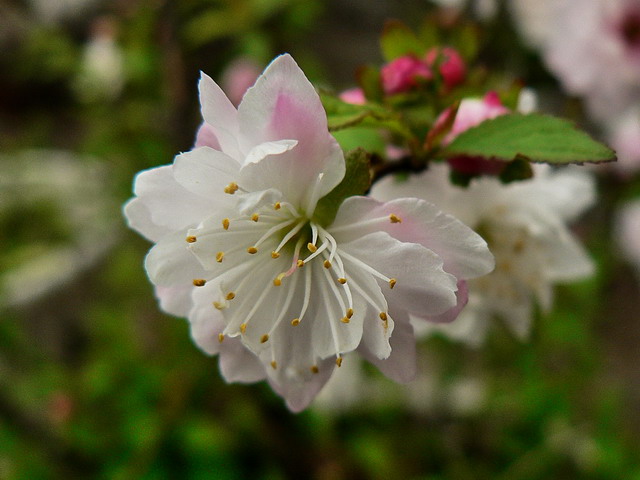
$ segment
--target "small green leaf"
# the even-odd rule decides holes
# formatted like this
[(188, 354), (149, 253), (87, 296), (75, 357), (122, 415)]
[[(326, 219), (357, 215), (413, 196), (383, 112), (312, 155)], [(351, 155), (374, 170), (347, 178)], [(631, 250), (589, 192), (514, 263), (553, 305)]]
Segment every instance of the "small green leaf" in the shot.
[(335, 217), (340, 206), (345, 199), (351, 196), (365, 194), (368, 190), (371, 184), (370, 161), (370, 154), (363, 149), (358, 148), (349, 152), (345, 155), (346, 171), (343, 180), (327, 195), (321, 199), (319, 201), (314, 214), (315, 219), (323, 225), (327, 225), (331, 223)]
[(551, 116), (536, 114), (525, 115), (519, 114), (507, 114), (484, 122), (462, 133), (438, 155), (446, 158), (460, 155), (479, 156), (507, 161), (518, 159), (534, 162), (554, 164), (599, 163), (616, 160), (615, 152), (603, 144), (594, 140), (586, 133), (579, 130), (569, 121)]
[(426, 47), (414, 32), (402, 22), (396, 20), (392, 20), (386, 23), (380, 40), (383, 57), (388, 62), (405, 55), (413, 55), (420, 56), (425, 53)]

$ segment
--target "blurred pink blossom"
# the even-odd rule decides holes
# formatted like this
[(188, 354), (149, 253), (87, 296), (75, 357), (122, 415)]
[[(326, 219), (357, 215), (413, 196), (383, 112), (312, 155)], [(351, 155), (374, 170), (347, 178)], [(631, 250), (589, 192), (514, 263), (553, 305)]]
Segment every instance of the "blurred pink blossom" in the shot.
[(431, 69), (426, 62), (415, 57), (407, 55), (396, 59), (382, 67), (381, 72), (381, 76), (383, 88), (386, 94), (394, 94), (408, 91), (417, 86), (422, 81), (430, 80), (433, 76)]
[(440, 61), (439, 70), (447, 89), (451, 89), (464, 81), (466, 74), (466, 66), (458, 51), (450, 47), (444, 47), (440, 48), (436, 47), (429, 50), (425, 56), (426, 62), (432, 68), (436, 62)]

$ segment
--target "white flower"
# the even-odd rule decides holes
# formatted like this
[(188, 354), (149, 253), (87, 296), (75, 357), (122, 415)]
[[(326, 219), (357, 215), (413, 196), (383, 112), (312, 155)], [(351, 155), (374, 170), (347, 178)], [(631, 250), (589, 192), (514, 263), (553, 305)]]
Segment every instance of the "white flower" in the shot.
[(315, 90), (290, 56), (284, 55), (274, 60), (244, 97), (237, 110), (209, 77), (203, 75), (199, 86), (202, 111), (211, 143), (220, 148), (201, 147), (176, 157), (174, 164), (139, 173), (135, 183), (136, 197), (127, 204), (126, 212), (130, 225), (156, 243), (146, 258), (146, 268), (165, 310), (189, 317), (195, 342), (209, 354), (219, 353), (223, 374), (228, 381), (254, 381), (265, 377), (293, 410), (303, 410), (341, 362), (343, 354), (356, 349), (395, 379), (407, 380), (414, 371), (414, 339), (407, 313), (438, 315), (456, 306), (456, 281), (488, 273), (494, 263), (484, 241), (463, 224), (420, 199), (401, 199), (383, 204), (367, 197), (351, 197), (342, 203), (333, 222), (323, 219), (324, 210), (317, 205), (345, 176), (345, 159), (335, 139), (328, 133), (326, 115)]
[(631, 103), (638, 99), (640, 93), (640, 5), (637, 0), (560, 0), (549, 6), (552, 10), (548, 17), (552, 23), (548, 29), (548, 38), (542, 47), (544, 59), (553, 73), (557, 75), (569, 93), (585, 97), (591, 112), (599, 120), (607, 120), (618, 115)]
[(640, 279), (640, 200), (636, 200), (626, 203), (620, 210), (617, 216), (616, 227), (616, 240), (621, 250), (622, 255), (635, 267)]
[(547, 312), (552, 305), (553, 285), (586, 277), (592, 273), (593, 265), (584, 250), (566, 227), (566, 223), (574, 219), (594, 202), (594, 186), (589, 173), (570, 168), (558, 171), (540, 166), (535, 169), (537, 175), (531, 180), (502, 185), (497, 179), (486, 177), (474, 180), (467, 189), (452, 186), (448, 180), (448, 168), (444, 165), (433, 165), (427, 172), (413, 176), (403, 183), (387, 178), (374, 187), (372, 194), (375, 198), (386, 199), (398, 196), (419, 196), (434, 202), (445, 211), (455, 215), (484, 236), (496, 260), (496, 269), (490, 274), (469, 282), (469, 303), (452, 324), (429, 327), (444, 330), (448, 335), (472, 344), (481, 343), (493, 317), (501, 317), (517, 337), (526, 338), (530, 330), (534, 300)]

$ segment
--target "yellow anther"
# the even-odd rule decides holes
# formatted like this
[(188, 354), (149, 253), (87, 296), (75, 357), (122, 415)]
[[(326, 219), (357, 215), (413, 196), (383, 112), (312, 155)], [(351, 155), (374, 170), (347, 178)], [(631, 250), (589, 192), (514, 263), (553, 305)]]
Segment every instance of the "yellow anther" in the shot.
[(346, 324), (349, 323), (350, 323), (350, 319), (346, 316), (341, 319), (341, 322)]
[(350, 318), (353, 316), (354, 312), (352, 308), (349, 308), (346, 313), (346, 315), (349, 319)]
[(297, 266), (298, 268), (302, 268), (305, 264), (303, 260), (299, 259), (297, 262)]
[(275, 370), (277, 367), (277, 362), (275, 361), (271, 361), (270, 366), (271, 364), (271, 367)]
[(224, 252), (220, 251), (221, 252), (217, 252), (216, 256), (216, 260), (219, 264), (220, 263), (223, 261), (224, 257)]
[(282, 282), (282, 280), (286, 275), (286, 273), (282, 273), (278, 275), (273, 281), (274, 286), (281, 286)]
[(339, 278), (338, 277), (338, 282), (343, 285), (347, 283), (347, 279), (343, 277)]
[(274, 209), (277, 210), (279, 210), (281, 208), (281, 204), (280, 202), (276, 202), (274, 205)]
[(257, 222), (259, 219), (259, 215), (256, 213), (255, 213), (251, 216), (251, 220), (254, 220), (252, 221)]
[(227, 218), (226, 218), (222, 220), (222, 225), (225, 230), (228, 230), (230, 224), (230, 220)]
[(381, 312), (379, 315), (380, 319), (386, 322), (388, 320), (388, 316), (387, 315), (385, 312)]
[(330, 261), (329, 260), (325, 260), (323, 263), (324, 268), (328, 269), (331, 268), (332, 265)]
[(227, 185), (224, 189), (224, 192), (228, 194), (234, 194), (239, 188), (237, 184), (238, 183), (232, 182), (231, 183)]
[(257, 248), (253, 246), (246, 249), (249, 254), (254, 254), (258, 252)]
[(218, 335), (218, 339), (219, 343), (222, 343), (223, 342), (225, 337), (223, 333), (219, 333)]
[(186, 237), (186, 241), (189, 243), (195, 243), (197, 240), (196, 236), (191, 235)]
[(319, 373), (319, 369), (318, 366), (314, 365), (310, 367), (311, 372), (314, 374), (315, 374)]
[(342, 357), (337, 357), (336, 360), (336, 365), (339, 367), (341, 367), (342, 363)]
[(216, 309), (221, 310), (224, 308), (224, 304), (220, 303), (222, 302), (215, 301), (214, 300), (213, 305)]
[(291, 321), (291, 324), (292, 326), (296, 326), (300, 324), (300, 320), (299, 318), (295, 318)]
[(241, 325), (240, 323), (240, 332), (243, 334), (245, 334), (247, 326), (246, 323), (242, 323)]
[(193, 281), (193, 285), (199, 287), (201, 287), (205, 285), (206, 284), (206, 280), (204, 279), (194, 279)]
[(309, 242), (307, 245), (307, 249), (312, 253), (316, 252), (317, 248), (315, 245)]
[(402, 219), (396, 215), (394, 214), (390, 214), (389, 218), (391, 223), (401, 223), (402, 221)]
[(264, 343), (268, 341), (269, 339), (269, 335), (267, 334), (263, 334), (265, 335), (262, 335), (260, 340), (262, 344), (263, 343)]
[(230, 292), (226, 295), (226, 299), (229, 300), (233, 300), (235, 298), (235, 294), (234, 292)]
[(271, 257), (275, 259), (279, 258), (280, 256), (280, 254), (278, 252), (274, 251), (271, 252)]
[(391, 278), (389, 281), (389, 285), (391, 289), (393, 289), (397, 282), (398, 281), (394, 278)]

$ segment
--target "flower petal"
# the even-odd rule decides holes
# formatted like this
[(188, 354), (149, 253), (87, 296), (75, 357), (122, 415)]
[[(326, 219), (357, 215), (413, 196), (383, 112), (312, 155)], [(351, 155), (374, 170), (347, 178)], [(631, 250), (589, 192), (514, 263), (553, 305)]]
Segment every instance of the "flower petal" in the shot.
[(199, 84), (199, 91), (201, 108), (203, 118), (220, 145), (222, 151), (241, 162), (243, 156), (240, 151), (237, 139), (238, 137), (238, 112), (219, 86), (207, 75), (201, 72), (201, 78)]
[(435, 252), (444, 260), (444, 270), (464, 279), (474, 278), (490, 272), (494, 266), (493, 255), (489, 252), (486, 242), (476, 233), (457, 219), (441, 211), (434, 205), (423, 200), (412, 198), (402, 198), (383, 203), (367, 197), (354, 196), (347, 199), (342, 205), (331, 228), (331, 232), (339, 242), (347, 242), (369, 232), (383, 231), (402, 242), (417, 243)]
[[(443, 262), (438, 255), (419, 244), (402, 242), (383, 232), (375, 232), (340, 246), (341, 250), (354, 257), (386, 276), (397, 281), (392, 289), (388, 284), (381, 287), (386, 289), (384, 295), (392, 310), (396, 307), (420, 315), (438, 315), (456, 306), (456, 278), (442, 269)], [(347, 279), (354, 272), (347, 271)]]
[(363, 342), (358, 350), (368, 361), (377, 367), (390, 379), (400, 383), (406, 383), (415, 379), (417, 372), (416, 341), (413, 328), (407, 315), (403, 312), (396, 312), (394, 316), (395, 320), (394, 330), (390, 340), (391, 348), (391, 353), (388, 358), (381, 359), (374, 353), (370, 351), (367, 343)]
[(165, 235), (173, 231), (166, 227), (158, 225), (152, 220), (151, 213), (149, 209), (142, 199), (134, 197), (125, 204), (123, 211), (129, 227), (137, 231), (147, 239), (154, 242), (157, 241)]
[[(189, 192), (174, 179), (172, 166), (168, 165), (140, 172), (136, 177), (133, 190), (138, 197), (129, 203), (125, 209), (125, 214), (131, 226), (146, 235), (157, 240), (156, 236), (163, 231), (174, 231), (184, 229), (196, 225), (210, 214), (214, 205), (207, 199)], [(148, 215), (144, 210), (140, 203), (146, 207)]]
[(248, 165), (247, 180), (253, 179), (256, 183), (247, 188), (253, 190), (262, 190), (274, 187), (282, 191), (292, 204), (303, 204), (308, 211), (312, 211), (318, 199), (330, 192), (343, 178), (345, 170), (343, 154), (337, 143), (328, 131), (326, 113), (316, 91), (292, 58), (285, 54), (275, 59), (258, 79), (255, 85), (247, 91), (239, 108), (239, 116), (242, 150), (248, 152), (261, 143), (289, 139), (298, 141), (296, 148), (280, 155), (268, 156), (258, 163)]
[(167, 287), (159, 286), (155, 287), (155, 294), (159, 301), (162, 310), (172, 315), (182, 317), (186, 317), (191, 309), (193, 304), (191, 297), (194, 288), (192, 284), (179, 287)]
[(145, 268), (152, 282), (157, 286), (186, 287), (193, 284), (194, 279), (206, 278), (206, 273), (194, 255), (188, 250), (186, 241), (187, 231), (179, 231), (164, 237), (150, 250), (145, 259)]
[[(173, 173), (177, 182), (190, 192), (215, 203), (216, 207), (222, 203), (227, 205), (231, 203), (230, 196), (224, 193), (224, 189), (230, 184), (237, 181), (239, 176), (239, 164), (226, 154), (207, 147), (201, 147), (186, 153), (181, 154), (176, 157), (173, 167)], [(201, 219), (209, 215), (203, 215)]]

